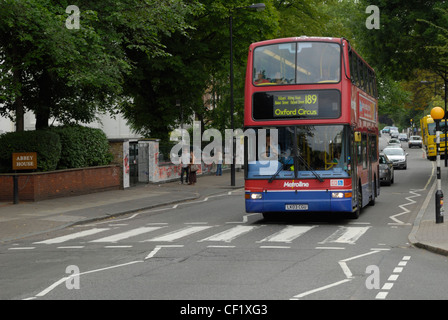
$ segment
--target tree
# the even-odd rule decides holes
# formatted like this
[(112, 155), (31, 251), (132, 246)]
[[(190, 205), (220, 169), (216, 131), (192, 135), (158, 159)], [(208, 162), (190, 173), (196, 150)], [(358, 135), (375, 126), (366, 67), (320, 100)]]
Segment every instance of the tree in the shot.
[(365, 8), (369, 5), (377, 5), (380, 11), (381, 23), (379, 29), (367, 30), (359, 22), (357, 31), (359, 44), (367, 61), (376, 69), (379, 76), (380, 114), (394, 115), (394, 120), (398, 122), (401, 118), (397, 115), (402, 114), (403, 125), (409, 125), (408, 119), (419, 117), (419, 113), (434, 100), (434, 86), (424, 86), (421, 81), (441, 83), (433, 76), (429, 80), (427, 74), (437, 75), (446, 82), (447, 55), (448, 51), (444, 49), (447, 42), (443, 35), (448, 26), (446, 11), (447, 2), (431, 1), (378, 0), (374, 1), (360, 0), (360, 6)]
[[(252, 4), (248, 1), (202, 0), (202, 10), (194, 12), (188, 16), (187, 23), (193, 27), (185, 33), (174, 32), (161, 38), (168, 56), (148, 57), (132, 50), (128, 50), (128, 55), (137, 66), (126, 80), (125, 93), (135, 98), (123, 106), (123, 112), (134, 128), (143, 133), (165, 140), (174, 126), (179, 125), (181, 116), (186, 121), (194, 112), (198, 120), (202, 120), (204, 129), (209, 120), (213, 119), (213, 126), (216, 127), (218, 118), (223, 121), (222, 128), (230, 128), (229, 105), (228, 101), (229, 91), (229, 11), (234, 8)], [(234, 23), (233, 27), (234, 43), (235, 93), (235, 109), (242, 117), (244, 78), (249, 43), (272, 37), (277, 29), (276, 11), (271, 0), (267, 0), (265, 11), (256, 13), (240, 10), (234, 12)], [(208, 102), (203, 100), (204, 92), (211, 91), (220, 94), (214, 95), (217, 108), (211, 111), (207, 109)], [(176, 100), (180, 101), (181, 109), (176, 108)], [(241, 120), (236, 126), (242, 126)]]
[(389, 75), (396, 80), (407, 79), (412, 76), (415, 69), (425, 69), (437, 72), (443, 71), (444, 67), (440, 63), (440, 55), (430, 47), (440, 44), (437, 28), (424, 22), (429, 21), (441, 25), (446, 25), (446, 18), (440, 9), (448, 6), (447, 2), (408, 0), (379, 0), (373, 1), (361, 0), (361, 5), (365, 7), (372, 5), (378, 6), (381, 16), (380, 30), (365, 30), (359, 40), (365, 51), (367, 60), (377, 67), (384, 74)]
[(22, 1), (4, 0), (0, 9), (0, 99), (6, 104), (0, 111), (4, 115), (20, 117), (20, 105), (24, 109), (32, 110), (36, 116), (36, 128), (47, 128), (49, 118), (53, 117), (63, 122), (79, 121), (84, 122), (92, 121), (97, 110), (114, 109), (116, 105), (131, 98), (123, 95), (123, 85), (125, 76), (129, 75), (134, 66), (126, 54), (126, 50), (140, 51), (151, 57), (165, 55), (165, 47), (160, 41), (161, 35), (176, 31), (182, 32), (188, 28), (183, 17), (198, 6), (194, 1), (187, 4), (180, 0), (133, 0), (123, 1), (115, 0), (95, 1), (79, 0), (77, 5), (81, 11), (80, 29), (67, 29), (65, 23), (68, 16), (64, 9), (69, 5), (68, 1), (50, 1), (44, 2), (36, 0)]

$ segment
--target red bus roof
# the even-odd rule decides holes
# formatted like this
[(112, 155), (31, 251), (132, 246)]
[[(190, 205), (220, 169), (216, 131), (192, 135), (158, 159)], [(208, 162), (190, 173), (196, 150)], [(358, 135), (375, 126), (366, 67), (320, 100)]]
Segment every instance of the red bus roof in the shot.
[[(294, 37), (280, 38), (268, 40), (261, 41), (253, 43), (250, 45), (250, 49), (256, 47), (265, 45), (269, 45), (278, 43), (291, 42), (309, 41), (320, 42), (325, 42), (340, 43), (345, 40), (348, 44), (349, 42), (347, 39), (343, 38), (328, 37), (306, 36), (302, 36), (298, 37)], [(370, 69), (374, 71), (374, 68), (373, 68), (357, 53), (355, 49), (351, 48), (354, 53), (358, 55), (358, 56)]]
[(299, 37), (295, 37), (281, 38), (268, 40), (252, 43), (251, 46), (256, 46), (273, 44), (278, 43), (288, 42), (307, 41), (316, 41), (329, 42), (340, 43), (343, 38), (323, 37), (315, 37), (301, 36)]

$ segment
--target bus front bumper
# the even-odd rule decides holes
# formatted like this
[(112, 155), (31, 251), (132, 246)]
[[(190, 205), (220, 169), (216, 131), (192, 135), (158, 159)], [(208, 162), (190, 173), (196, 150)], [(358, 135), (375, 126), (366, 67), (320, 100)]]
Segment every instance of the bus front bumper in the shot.
[(347, 190), (341, 190), (339, 191), (318, 191), (296, 192), (266, 192), (256, 193), (246, 192), (245, 201), (246, 213), (265, 212), (353, 212), (352, 196), (352, 192)]

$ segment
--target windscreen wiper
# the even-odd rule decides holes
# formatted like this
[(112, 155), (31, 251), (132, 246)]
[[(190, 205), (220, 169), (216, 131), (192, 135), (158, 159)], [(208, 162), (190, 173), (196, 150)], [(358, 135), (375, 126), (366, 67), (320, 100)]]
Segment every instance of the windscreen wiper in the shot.
[(324, 181), (322, 177), (310, 167), (306, 161), (302, 158), (298, 152), (297, 153), (296, 155), (295, 155), (297, 159), (299, 159), (304, 166), (305, 166), (308, 171), (312, 172), (319, 181), (322, 182)]
[(293, 165), (291, 164), (284, 164), (281, 162), (280, 161), (281, 165), (274, 175), (272, 175), (270, 179), (268, 181), (269, 183), (273, 183), (272, 182), (282, 170), (287, 170)]

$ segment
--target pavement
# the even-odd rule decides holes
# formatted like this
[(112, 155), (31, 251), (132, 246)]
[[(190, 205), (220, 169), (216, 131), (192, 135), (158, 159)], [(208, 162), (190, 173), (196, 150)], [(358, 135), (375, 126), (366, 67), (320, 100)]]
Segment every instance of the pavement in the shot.
[[(0, 203), (0, 243), (12, 241), (35, 235), (42, 234), (74, 225), (104, 219), (110, 219), (118, 216), (182, 202), (195, 200), (238, 189), (244, 188), (244, 171), (236, 172), (235, 179), (235, 186), (230, 186), (230, 171), (223, 171), (223, 176), (207, 175), (199, 176), (195, 185), (180, 184), (179, 180), (160, 184), (142, 184), (122, 190), (118, 190), (33, 202), (21, 202), (15, 205), (11, 203)], [(409, 242), (414, 246), (432, 251), (436, 253), (448, 256), (448, 217), (444, 223), (435, 224), (435, 202), (436, 180), (432, 179), (427, 188), (429, 190), (412, 225), (412, 229), (409, 235)], [(448, 194), (448, 170), (442, 167), (442, 190)]]

